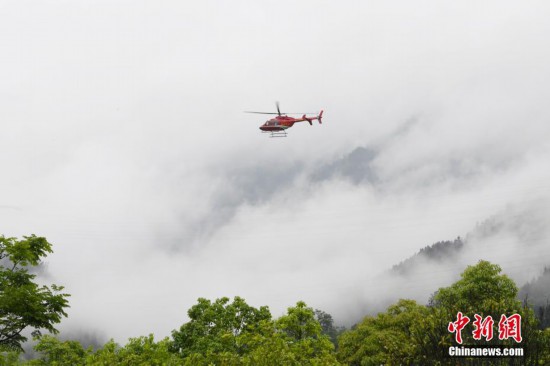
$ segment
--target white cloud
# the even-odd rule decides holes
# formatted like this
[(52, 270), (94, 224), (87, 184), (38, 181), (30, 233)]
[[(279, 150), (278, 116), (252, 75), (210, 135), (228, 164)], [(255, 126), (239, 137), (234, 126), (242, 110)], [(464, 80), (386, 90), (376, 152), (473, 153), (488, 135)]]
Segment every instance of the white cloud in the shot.
[[(4, 5), (0, 17), (0, 75), (1, 163), (0, 212), (3, 234), (11, 236), (35, 233), (53, 241), (55, 253), (48, 258), (50, 275), (72, 293), (70, 316), (63, 325), (66, 329), (84, 327), (120, 340), (153, 332), (162, 337), (185, 321), (185, 311), (201, 296), (241, 295), (255, 305), (269, 304), (276, 315), (301, 298), (346, 320), (364, 314), (366, 300), (391, 298), (397, 290), (387, 290), (377, 275), (423, 246), (469, 233), (476, 224), (506, 209), (510, 204), (523, 205), (548, 197), (548, 86), (543, 82), (550, 74), (550, 52), (543, 46), (549, 32), (548, 5), (543, 1), (522, 5), (512, 2), (335, 3), (331, 2), (222, 2), (137, 4), (124, 1), (84, 3), (53, 1), (48, 3), (14, 2)], [(263, 117), (242, 114), (242, 110), (272, 110), (279, 99), (284, 110), (325, 111), (324, 125), (295, 125), (287, 139), (269, 140), (258, 133)], [(342, 173), (315, 180), (312, 175), (342, 163), (356, 147), (370, 147), (376, 154), (370, 166), (378, 180), (354, 184)], [(519, 242), (509, 235), (510, 245), (495, 259), (523, 280), (513, 265)], [(425, 296), (422, 289), (439, 284), (421, 281), (409, 287), (412, 295)], [(543, 264), (529, 256), (524, 263)], [(547, 231), (539, 231), (540, 240), (547, 238)], [(548, 218), (543, 208), (536, 217)]]

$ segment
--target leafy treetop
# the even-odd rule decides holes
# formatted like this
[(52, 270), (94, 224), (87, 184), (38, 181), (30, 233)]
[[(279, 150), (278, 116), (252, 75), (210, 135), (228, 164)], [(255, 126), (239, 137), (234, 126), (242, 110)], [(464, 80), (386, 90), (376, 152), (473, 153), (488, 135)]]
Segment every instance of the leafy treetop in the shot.
[(51, 288), (45, 285), (41, 286), (34, 282), (36, 275), (29, 273), (29, 267), (38, 266), (46, 255), (52, 252), (51, 245), (44, 237), (30, 236), (24, 236), (22, 240), (0, 236), (0, 349), (21, 349), (21, 344), (27, 339), (21, 334), (24, 329), (29, 328), (33, 329), (33, 334), (40, 334), (41, 328), (53, 333), (58, 333), (54, 325), (60, 322), (63, 316), (67, 316), (65, 310), (68, 306), (68, 294), (62, 293), (63, 287), (52, 284)]

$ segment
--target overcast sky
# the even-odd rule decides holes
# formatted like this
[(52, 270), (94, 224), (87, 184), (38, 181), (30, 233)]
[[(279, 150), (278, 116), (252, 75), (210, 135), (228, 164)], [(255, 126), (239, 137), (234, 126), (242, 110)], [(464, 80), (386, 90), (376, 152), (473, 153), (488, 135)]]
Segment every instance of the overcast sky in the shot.
[[(300, 300), (333, 314), (337, 321), (349, 322), (405, 295), (424, 302), (437, 287), (450, 284), (464, 267), (482, 258), (496, 261), (519, 283), (539, 274), (549, 256), (550, 137), (550, 5), (544, 1), (297, 1), (5, 1), (0, 2), (0, 233), (7, 236), (41, 235), (54, 244), (54, 253), (48, 257), (46, 283), (63, 284), (71, 295), (69, 317), (61, 324), (61, 330), (96, 334), (125, 342), (126, 338), (152, 333), (162, 338), (186, 321), (186, 311), (200, 297), (242, 296), (253, 306), (269, 305), (275, 317)], [(457, 266), (443, 265), (407, 281), (381, 278), (382, 273), (428, 244), (474, 233), (476, 225), (492, 218), (501, 221), (505, 227), (492, 237), (471, 236), (471, 248)], [(286, 139), (269, 139), (257, 129), (268, 116), (245, 114), (244, 110), (274, 111), (277, 99), (284, 111), (325, 112), (323, 125), (294, 125)]]

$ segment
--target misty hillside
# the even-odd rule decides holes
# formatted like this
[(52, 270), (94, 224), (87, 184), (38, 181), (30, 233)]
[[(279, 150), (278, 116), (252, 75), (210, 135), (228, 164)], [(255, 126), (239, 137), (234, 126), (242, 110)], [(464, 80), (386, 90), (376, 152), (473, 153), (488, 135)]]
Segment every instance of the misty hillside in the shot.
[(337, 177), (344, 177), (356, 184), (365, 183), (375, 183), (378, 179), (374, 170), (371, 165), (373, 160), (377, 155), (376, 151), (367, 147), (357, 147), (348, 154), (332, 162), (324, 164), (317, 168), (311, 175), (311, 179), (315, 182), (327, 180)]
[(532, 305), (538, 318), (541, 320), (543, 327), (550, 327), (550, 267), (545, 267), (542, 274), (537, 278), (529, 282), (520, 288), (519, 295), (518, 295), (520, 299)]
[(537, 278), (521, 287), (519, 295), (522, 299), (526, 299), (532, 304), (540, 306), (548, 304), (550, 301), (550, 267), (545, 267), (542, 274)]
[(432, 262), (438, 264), (455, 261), (458, 254), (464, 248), (464, 241), (459, 237), (453, 241), (441, 241), (423, 248), (416, 254), (409, 258), (392, 267), (392, 271), (400, 275), (408, 275), (420, 266), (426, 263)]
[(512, 209), (505, 214), (493, 217), (478, 225), (463, 239), (459, 237), (452, 241), (441, 241), (420, 249), (417, 253), (392, 267), (391, 273), (401, 278), (406, 277), (408, 282), (413, 283), (418, 280), (419, 276), (430, 272), (435, 278), (442, 273), (442, 267), (447, 274), (454, 275), (457, 263), (467, 263), (480, 257), (484, 257), (493, 255), (498, 256), (501, 251), (513, 254), (507, 266), (511, 271), (510, 276), (518, 278), (518, 273), (531, 272), (535, 268), (537, 275), (530, 280), (526, 279), (516, 281), (519, 287), (518, 299), (526, 302), (533, 306), (535, 313), (541, 322), (542, 328), (550, 327), (550, 267), (546, 264), (542, 265), (533, 259), (540, 256), (541, 238), (545, 237), (535, 210)]

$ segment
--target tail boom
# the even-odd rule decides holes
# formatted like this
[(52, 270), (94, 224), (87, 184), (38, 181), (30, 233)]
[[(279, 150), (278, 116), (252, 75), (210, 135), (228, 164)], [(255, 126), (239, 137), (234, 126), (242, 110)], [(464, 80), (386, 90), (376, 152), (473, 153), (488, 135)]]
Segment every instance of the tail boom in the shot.
[(322, 120), (323, 110), (321, 110), (319, 114), (315, 117), (308, 117), (304, 114), (302, 117), (302, 120), (307, 121), (311, 126), (313, 120), (318, 120), (319, 124), (322, 124)]

